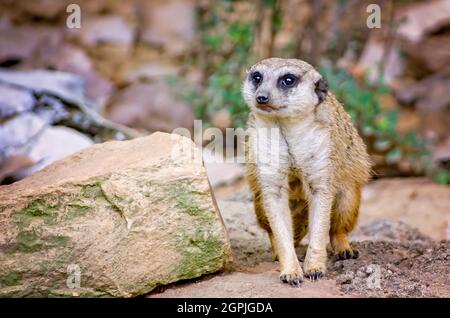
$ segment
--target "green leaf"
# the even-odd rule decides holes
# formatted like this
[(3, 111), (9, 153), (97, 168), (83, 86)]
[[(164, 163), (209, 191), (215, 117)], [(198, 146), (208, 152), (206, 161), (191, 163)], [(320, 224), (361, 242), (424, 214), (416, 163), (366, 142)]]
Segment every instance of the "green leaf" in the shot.
[(446, 170), (439, 170), (435, 175), (433, 179), (438, 184), (445, 185), (450, 184), (450, 171)]

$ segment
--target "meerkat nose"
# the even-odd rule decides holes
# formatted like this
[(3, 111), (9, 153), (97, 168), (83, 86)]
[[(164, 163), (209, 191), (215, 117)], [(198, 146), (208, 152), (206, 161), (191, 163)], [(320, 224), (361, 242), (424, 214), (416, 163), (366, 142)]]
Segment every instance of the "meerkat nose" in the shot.
[(266, 104), (270, 101), (269, 100), (268, 96), (260, 95), (261, 96), (257, 96), (256, 99), (257, 103), (260, 104)]

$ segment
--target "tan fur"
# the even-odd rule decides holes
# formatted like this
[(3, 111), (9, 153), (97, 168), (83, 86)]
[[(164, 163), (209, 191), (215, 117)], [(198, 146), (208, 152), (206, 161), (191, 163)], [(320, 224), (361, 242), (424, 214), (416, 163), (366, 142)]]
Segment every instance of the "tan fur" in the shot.
[[(280, 129), (281, 137), (276, 141), (281, 143), (280, 152), (280, 162), (276, 164), (268, 163), (260, 164), (256, 158), (256, 153), (262, 149), (256, 141), (262, 138), (258, 132), (251, 132), (246, 142), (247, 178), (254, 196), (254, 204), (258, 222), (269, 234), (275, 255), (280, 260), (282, 281), (296, 285), (304, 276), (295, 254), (294, 244), (298, 244), (306, 234), (310, 231), (310, 241), (303, 269), (308, 277), (318, 279), (326, 270), (326, 245), (329, 240), (338, 258), (357, 257), (357, 252), (350, 247), (347, 234), (354, 228), (358, 215), (361, 187), (370, 178), (370, 161), (364, 144), (353, 125), (350, 117), (332, 93), (328, 92), (324, 101), (320, 103), (314, 90), (315, 84), (322, 77), (312, 66), (300, 60), (271, 58), (261, 61), (250, 69), (249, 76), (256, 70), (263, 74), (264, 79), (258, 87), (247, 78), (243, 86), (243, 95), (251, 111), (248, 122), (248, 128), (274, 127)], [(301, 80), (298, 86), (287, 91), (279, 90), (277, 79), (286, 72), (301, 75)], [(266, 112), (258, 108), (254, 98), (262, 91), (270, 94), (270, 104), (274, 111)], [(264, 147), (275, 139), (271, 137), (262, 143)]]

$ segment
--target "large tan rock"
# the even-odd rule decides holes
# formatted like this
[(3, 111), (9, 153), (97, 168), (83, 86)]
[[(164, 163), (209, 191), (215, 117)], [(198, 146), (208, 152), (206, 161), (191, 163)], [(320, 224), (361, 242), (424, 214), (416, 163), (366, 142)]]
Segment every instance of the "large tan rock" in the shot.
[(189, 139), (176, 135), (157, 133), (150, 136), (127, 141), (99, 144), (59, 161), (21, 181), (8, 186), (0, 187), (0, 296), (107, 296), (128, 297), (147, 293), (157, 286), (218, 271), (229, 262), (231, 253), (227, 233), (213, 198), (202, 162), (195, 153), (194, 160), (190, 158), (188, 150), (193, 150), (195, 146)]

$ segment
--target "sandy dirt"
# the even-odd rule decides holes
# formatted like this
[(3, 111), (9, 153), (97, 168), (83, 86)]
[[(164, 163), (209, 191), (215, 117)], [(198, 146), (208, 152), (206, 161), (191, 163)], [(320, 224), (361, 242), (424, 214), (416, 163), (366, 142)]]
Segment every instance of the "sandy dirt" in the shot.
[[(336, 261), (329, 250), (328, 272), (324, 278), (316, 282), (305, 280), (298, 289), (279, 282), (279, 263), (272, 260), (270, 244), (266, 233), (257, 226), (252, 205), (251, 196), (244, 182), (238, 182), (232, 187), (222, 188), (216, 191), (219, 206), (230, 236), (234, 257), (233, 267), (222, 273), (207, 276), (191, 281), (181, 282), (160, 288), (151, 293), (148, 297), (291, 297), (295, 298), (310, 297), (450, 297), (450, 242), (444, 239), (446, 234), (445, 228), (448, 223), (450, 210), (450, 188), (437, 186), (424, 179), (405, 179), (401, 180), (385, 180), (374, 182), (364, 190), (359, 227), (351, 234), (352, 244), (361, 254), (357, 260)], [(307, 238), (297, 249), (297, 255), (302, 263), (305, 254)]]

